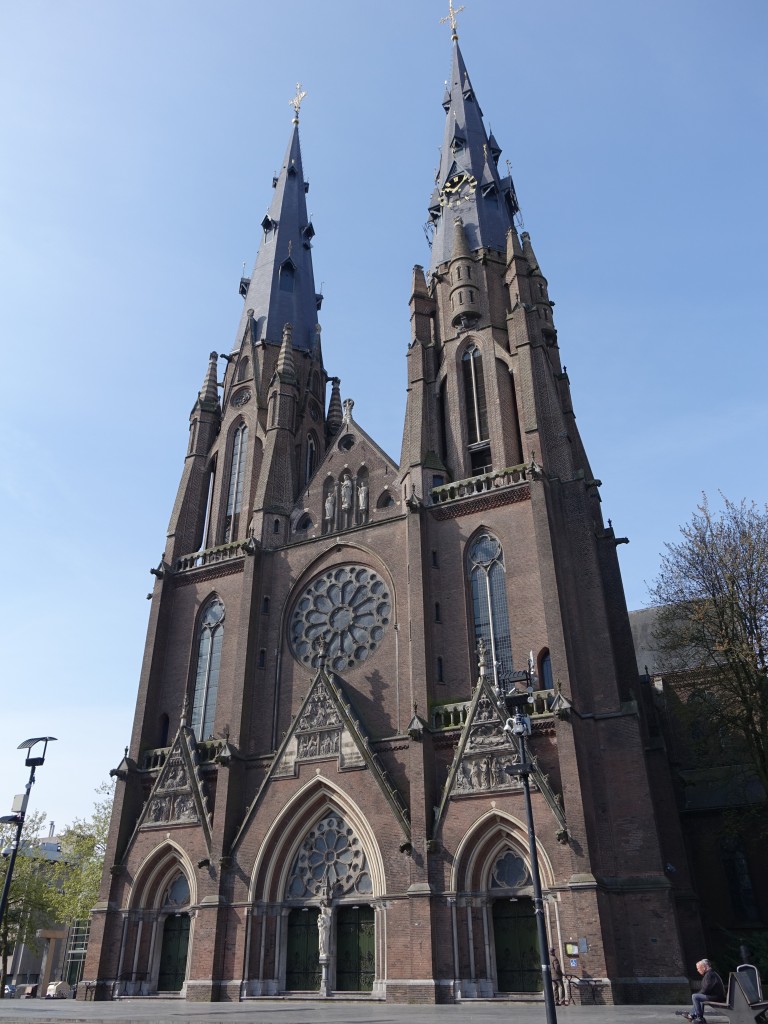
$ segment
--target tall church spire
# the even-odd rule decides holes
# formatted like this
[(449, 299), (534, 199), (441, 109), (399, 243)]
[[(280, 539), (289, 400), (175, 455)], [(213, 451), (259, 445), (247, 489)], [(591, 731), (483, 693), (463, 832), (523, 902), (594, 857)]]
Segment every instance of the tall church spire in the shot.
[[(281, 170), (273, 180), (274, 194), (268, 211), (261, 223), (264, 233), (251, 278), (244, 284), (245, 310), (252, 309), (257, 331), (257, 338), (280, 346), (284, 323), (291, 323), (294, 348), (312, 352), (316, 342), (317, 313), (321, 298), (315, 291), (310, 242), (315, 232), (307, 214), (306, 199), (308, 184), (304, 179), (298, 129), (298, 106), (303, 95), (298, 89), (296, 98), (290, 102), (294, 109), (293, 128)], [(247, 319), (245, 312), (238, 331), (235, 348), (240, 345)]]
[(511, 176), (501, 177), (497, 164), (500, 150), (493, 137), (487, 134), (480, 109), (465, 66), (454, 26), (452, 66), (443, 104), (447, 115), (440, 161), (435, 187), (429, 206), (429, 215), (434, 228), (432, 249), (431, 270), (450, 259), (453, 239), (453, 223), (456, 215), (461, 215), (470, 251), (486, 247), (504, 253), (507, 234), (518, 208)]

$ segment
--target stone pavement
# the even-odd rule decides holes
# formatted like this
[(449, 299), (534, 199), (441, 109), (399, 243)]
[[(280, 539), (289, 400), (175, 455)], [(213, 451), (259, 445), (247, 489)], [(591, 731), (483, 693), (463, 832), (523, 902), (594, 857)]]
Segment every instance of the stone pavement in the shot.
[[(54, 1024), (61, 1022), (92, 1024), (152, 1024), (156, 1022), (175, 1022), (179, 1024), (222, 1024), (226, 1021), (245, 1024), (438, 1024), (526, 1024), (546, 1024), (544, 1004), (525, 1004), (509, 1001), (473, 1001), (455, 1005), (426, 1006), (331, 1000), (308, 1002), (294, 999), (252, 1000), (242, 1003), (189, 1004), (185, 1001), (170, 999), (150, 999), (93, 1003), (78, 1002), (73, 1000), (4, 1000), (0, 1001), (0, 1024)], [(557, 1007), (558, 1024), (682, 1024), (671, 1006), (587, 1006)], [(708, 1017), (715, 1024), (718, 1018)]]

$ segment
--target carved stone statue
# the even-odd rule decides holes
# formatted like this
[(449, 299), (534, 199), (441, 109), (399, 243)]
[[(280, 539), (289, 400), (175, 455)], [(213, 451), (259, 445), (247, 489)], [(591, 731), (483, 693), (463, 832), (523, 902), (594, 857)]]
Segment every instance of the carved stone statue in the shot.
[(335, 507), (335, 497), (332, 491), (328, 495), (325, 501), (325, 517), (326, 521), (332, 522), (334, 517)]
[(351, 478), (349, 476), (345, 476), (342, 482), (341, 489), (341, 508), (346, 511), (349, 511), (352, 507), (352, 499), (353, 487)]
[(368, 488), (366, 483), (362, 482), (358, 487), (357, 494), (359, 512), (366, 512), (368, 507)]
[(320, 913), (318, 917), (319, 957), (322, 959), (329, 957), (330, 951), (330, 942), (331, 916), (332, 912), (330, 907), (323, 905), (320, 909)]

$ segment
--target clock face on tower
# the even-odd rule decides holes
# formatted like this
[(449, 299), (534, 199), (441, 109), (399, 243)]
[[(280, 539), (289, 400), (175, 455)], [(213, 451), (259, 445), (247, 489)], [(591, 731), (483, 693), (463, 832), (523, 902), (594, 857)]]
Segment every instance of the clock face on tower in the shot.
[(440, 205), (454, 207), (473, 198), (477, 187), (477, 180), (471, 173), (461, 171), (454, 174), (448, 178), (440, 191)]
[(302, 592), (292, 612), (289, 628), (289, 642), (293, 654), (301, 663), (315, 668), (319, 666), (319, 652), (315, 642), (321, 639), (326, 642), (327, 665), (335, 672), (341, 673), (368, 659), (378, 648), (391, 621), (392, 603), (388, 587), (379, 575), (367, 567), (350, 564), (336, 567), (315, 578)]

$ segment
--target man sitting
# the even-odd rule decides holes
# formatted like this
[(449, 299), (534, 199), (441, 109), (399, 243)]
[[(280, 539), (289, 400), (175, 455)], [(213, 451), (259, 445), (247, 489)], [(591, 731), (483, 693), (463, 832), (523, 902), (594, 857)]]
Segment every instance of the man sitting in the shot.
[(726, 994), (722, 980), (712, 967), (711, 962), (707, 959), (703, 959), (696, 963), (696, 968), (702, 979), (699, 992), (693, 994), (692, 999), (693, 1006), (691, 1012), (682, 1014), (685, 1019), (702, 1024), (706, 1024), (704, 1013), (704, 1004), (714, 1002), (725, 1002)]

